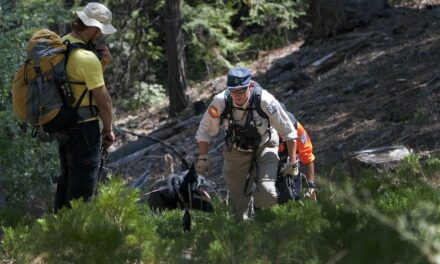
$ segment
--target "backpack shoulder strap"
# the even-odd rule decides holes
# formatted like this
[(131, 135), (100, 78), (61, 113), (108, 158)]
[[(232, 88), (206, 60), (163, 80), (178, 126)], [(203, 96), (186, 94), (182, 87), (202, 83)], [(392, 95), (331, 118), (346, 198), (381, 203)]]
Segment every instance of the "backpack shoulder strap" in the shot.
[(90, 50), (90, 47), (86, 44), (78, 42), (76, 43), (72, 43), (68, 40), (65, 40), (64, 42), (68, 47), (70, 49), (69, 51), (73, 50), (74, 49), (83, 49)]
[[(75, 49), (83, 49), (90, 50), (89, 46), (83, 43), (72, 43), (67, 39), (63, 42), (66, 46), (65, 63), (65, 67), (67, 66), (67, 62), (70, 56), (70, 53)], [(78, 109), (86, 94), (88, 90), (86, 86), (85, 88), (76, 104), (74, 108)], [(73, 81), (68, 81), (69, 84), (73, 84), (84, 85), (85, 87), (86, 83), (85, 82)], [(91, 99), (92, 95), (90, 91), (89, 92), (89, 106), (92, 107), (92, 101)]]
[[(257, 111), (258, 114), (264, 118), (268, 120), (269, 120), (269, 118), (267, 114), (262, 110), (261, 105), (261, 100), (262, 88), (258, 83), (253, 81), (252, 83), (253, 87), (252, 92), (251, 90), (250, 106)], [(223, 120), (227, 118), (230, 111), (232, 111), (232, 99), (230, 95), (228, 89), (225, 93), (225, 108), (220, 116), (222, 121)]]
[(81, 49), (90, 50), (90, 47), (87, 45), (83, 43), (71, 43), (70, 40), (66, 39), (63, 43), (67, 46), (66, 47), (65, 64), (66, 66), (71, 52), (75, 49)]
[(220, 125), (225, 123), (222, 122), (228, 122), (228, 126), (225, 132), (226, 132), (225, 138), (228, 149), (232, 146), (233, 136), (233, 131), (234, 121), (232, 116), (233, 106), (232, 99), (230, 95), (229, 90), (227, 90), (224, 95), (225, 105), (225, 107), (223, 111), (220, 116)]
[(252, 101), (250, 102), (259, 115), (264, 118), (268, 120), (269, 120), (269, 118), (267, 114), (262, 110), (261, 105), (262, 88), (257, 82), (253, 81), (252, 85), (253, 85), (252, 93), (251, 95), (251, 99)]
[(220, 116), (221, 121), (226, 120), (228, 116), (230, 112), (231, 112), (233, 107), (232, 106), (232, 99), (230, 95), (229, 90), (226, 90), (224, 96), (225, 103), (225, 107)]

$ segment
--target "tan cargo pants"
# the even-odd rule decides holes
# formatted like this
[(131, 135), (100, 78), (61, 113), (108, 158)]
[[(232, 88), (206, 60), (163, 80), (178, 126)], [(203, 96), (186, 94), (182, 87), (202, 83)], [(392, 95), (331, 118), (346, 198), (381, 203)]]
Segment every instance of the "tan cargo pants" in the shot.
[[(249, 216), (250, 200), (251, 196), (246, 197), (243, 191), (251, 162), (252, 154), (251, 152), (244, 152), (233, 148), (229, 151), (226, 151), (223, 167), (223, 176), (226, 184), (229, 188), (236, 217), (240, 220), (247, 220)], [(257, 152), (257, 160), (259, 167), (259, 180), (256, 189), (253, 194), (254, 201), (257, 208), (267, 208), (277, 203), (277, 195), (275, 185), (276, 175), (279, 158), (278, 157), (278, 147), (266, 147), (262, 146)], [(252, 175), (249, 181), (247, 193), (251, 190), (254, 179), (254, 175)]]

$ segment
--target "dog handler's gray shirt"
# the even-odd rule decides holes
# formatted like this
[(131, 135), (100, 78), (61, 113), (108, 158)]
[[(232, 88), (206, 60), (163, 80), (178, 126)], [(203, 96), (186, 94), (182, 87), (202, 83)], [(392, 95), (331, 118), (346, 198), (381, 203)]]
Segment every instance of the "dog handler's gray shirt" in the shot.
[[(266, 113), (269, 118), (271, 129), (271, 142), (276, 142), (278, 145), (278, 134), (286, 140), (295, 140), (297, 137), (297, 132), (287, 114), (280, 105), (273, 95), (262, 88), (261, 101), (261, 109)], [(208, 111), (206, 111), (201, 121), (195, 137), (197, 141), (210, 142), (212, 137), (218, 134), (220, 126), (220, 118), (211, 116)], [(262, 136), (261, 145), (265, 144), (269, 139), (269, 135), (266, 131), (269, 124), (266, 118), (260, 116), (255, 109), (253, 112), (255, 122), (259, 132)], [(234, 119), (237, 125), (244, 126), (246, 119), (247, 111), (243, 111), (248, 108), (249, 99), (248, 102), (242, 106), (239, 107), (234, 104), (233, 113)], [(214, 97), (209, 107), (216, 107), (219, 116), (225, 109), (225, 90)], [(228, 126), (228, 122), (223, 122), (227, 131)], [(242, 109), (236, 109), (236, 107), (240, 108)]]

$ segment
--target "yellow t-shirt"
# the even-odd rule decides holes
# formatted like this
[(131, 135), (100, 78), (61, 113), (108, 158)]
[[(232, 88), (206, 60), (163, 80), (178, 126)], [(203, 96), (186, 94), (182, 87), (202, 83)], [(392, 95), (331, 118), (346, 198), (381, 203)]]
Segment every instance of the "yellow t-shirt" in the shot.
[[(66, 74), (69, 81), (81, 82), (85, 82), (86, 86), (75, 84), (71, 84), (72, 92), (76, 102), (72, 105), (75, 105), (81, 96), (84, 91), (85, 86), (89, 91), (102, 86), (105, 85), (101, 63), (95, 54), (91, 51), (83, 49), (75, 49), (70, 53), (66, 67)], [(68, 34), (63, 37), (63, 41), (67, 39), (72, 43), (81, 43), (85, 44), (83, 41), (74, 37), (70, 34)], [(79, 107), (89, 106), (89, 94), (87, 93), (84, 97)], [(92, 98), (92, 105), (96, 105), (96, 103)]]

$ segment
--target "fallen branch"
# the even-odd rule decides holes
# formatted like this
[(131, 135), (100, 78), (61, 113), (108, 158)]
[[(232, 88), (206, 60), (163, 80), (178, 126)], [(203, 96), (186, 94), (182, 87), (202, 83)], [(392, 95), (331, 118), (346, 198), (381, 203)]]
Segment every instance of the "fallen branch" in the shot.
[[(165, 140), (179, 133), (188, 129), (201, 119), (201, 116), (194, 116), (184, 121), (173, 120), (166, 124), (156, 130), (149, 133), (149, 136), (153, 137), (156, 139)], [(114, 162), (123, 158), (131, 154), (146, 148), (153, 144), (158, 143), (158, 142), (151, 138), (145, 136), (139, 137), (136, 141), (130, 142), (122, 146), (109, 154), (108, 159), (109, 162)], [(131, 134), (129, 133), (125, 133), (122, 128), (116, 127), (115, 131), (120, 131), (124, 134)]]
[(369, 42), (368, 38), (363, 37), (363, 38), (358, 39), (355, 43), (351, 45), (330, 53), (312, 63), (311, 66), (311, 71), (316, 74), (322, 73), (332, 68), (338, 64), (346, 60), (348, 56), (350, 56), (356, 53), (361, 49), (368, 46)]
[(134, 188), (139, 188), (141, 187), (147, 182), (149, 174), (149, 170), (151, 166), (148, 166), (148, 167), (145, 172), (129, 185)]
[(150, 150), (154, 147), (152, 146), (150, 146), (134, 153), (124, 157), (118, 160), (111, 162), (105, 165), (112, 168), (121, 166), (122, 165), (137, 159), (144, 155)]
[(164, 141), (153, 136), (148, 135), (144, 134), (141, 134), (129, 131), (119, 128), (116, 127), (115, 130), (120, 133), (130, 134), (136, 136), (140, 138), (145, 138), (161, 144), (170, 149), (178, 156), (181, 161), (183, 166), (183, 170), (185, 170), (189, 169), (189, 165), (183, 156), (183, 154), (181, 153), (175, 148), (169, 144)]

